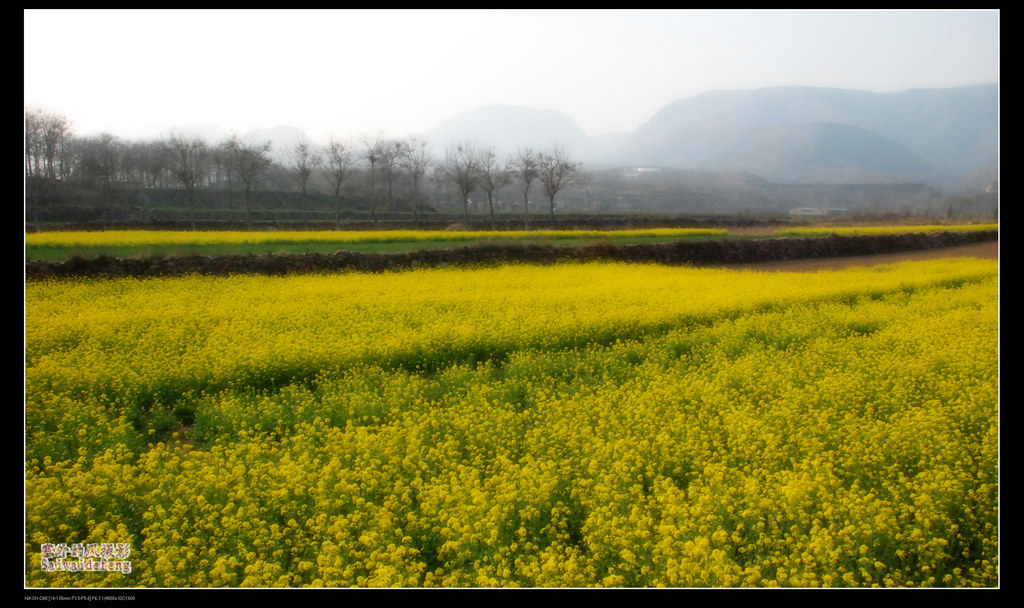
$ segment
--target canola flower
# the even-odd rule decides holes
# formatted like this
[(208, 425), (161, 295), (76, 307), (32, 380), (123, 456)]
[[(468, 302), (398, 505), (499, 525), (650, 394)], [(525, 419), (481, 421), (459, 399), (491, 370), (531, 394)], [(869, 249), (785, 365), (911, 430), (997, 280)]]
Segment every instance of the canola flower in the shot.
[(960, 232), (998, 230), (998, 224), (985, 224), (951, 225), (870, 226), (822, 227), (789, 228), (776, 230), (773, 234), (777, 236), (816, 236), (834, 234), (846, 236), (941, 232)]
[[(340, 275), (45, 282), (26, 286), (26, 586), (209, 587), (333, 586), (474, 587), (992, 586), (998, 584), (998, 279), (994, 261), (947, 260), (804, 274), (703, 270), (605, 263)], [(42, 572), (40, 546), (46, 542), (131, 544), (132, 572)]]

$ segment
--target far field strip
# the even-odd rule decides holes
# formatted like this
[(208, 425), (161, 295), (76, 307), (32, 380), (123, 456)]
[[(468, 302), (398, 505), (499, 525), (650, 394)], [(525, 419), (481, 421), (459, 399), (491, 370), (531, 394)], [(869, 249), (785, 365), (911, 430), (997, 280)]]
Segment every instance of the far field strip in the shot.
[(430, 231), (400, 230), (364, 231), (157, 231), (134, 230), (49, 232), (25, 234), (26, 260), (63, 261), (73, 256), (92, 257), (102, 255), (124, 258), (154, 256), (243, 254), (254, 253), (328, 253), (341, 250), (384, 253), (458, 247), (475, 244), (512, 244), (516, 243), (560, 245), (664, 243), (684, 240), (739, 239), (796, 236), (891, 234), (918, 232), (929, 233), (955, 231), (996, 230), (996, 224), (854, 227), (823, 227), (776, 230), (769, 234), (754, 235), (722, 228), (662, 228), (606, 231), (582, 230), (487, 231)]
[(56, 280), (26, 285), (26, 380), (30, 393), (37, 389), (98, 392), (144, 401), (242, 383), (261, 388), (363, 364), (432, 369), (459, 361), (500, 359), (524, 349), (568, 349), (660, 334), (667, 330), (735, 314), (816, 301), (837, 301), (976, 281), (997, 275), (998, 265), (991, 260), (953, 259), (814, 273), (768, 273), (616, 263), (566, 263), (547, 266), (515, 265), (481, 269), (434, 269), (376, 274), (316, 274), (281, 277), (241, 276), (226, 278), (195, 276), (153, 279)]

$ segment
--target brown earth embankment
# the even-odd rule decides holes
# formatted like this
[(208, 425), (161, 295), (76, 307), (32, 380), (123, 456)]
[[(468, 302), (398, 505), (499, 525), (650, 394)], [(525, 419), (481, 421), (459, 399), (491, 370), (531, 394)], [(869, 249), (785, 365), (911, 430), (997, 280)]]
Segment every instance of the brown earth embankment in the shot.
[(869, 266), (902, 262), (957, 257), (989, 259), (998, 261), (999, 247), (998, 241), (985, 242), (916, 251), (826, 258), (789, 260), (720, 265), (725, 268), (754, 270), (762, 272), (813, 272), (823, 270), (836, 270), (856, 266)]
[(622, 245), (606, 243), (581, 246), (564, 246), (521, 244), (481, 244), (441, 250), (427, 250), (398, 253), (366, 253), (346, 251), (331, 253), (263, 254), (208, 256), (158, 256), (146, 258), (76, 257), (63, 262), (31, 261), (26, 263), (26, 280), (71, 277), (144, 277), (195, 274), (217, 275), (250, 274), (281, 275), (308, 272), (341, 271), (377, 272), (426, 267), (489, 265), (511, 262), (522, 263), (605, 260), (676, 265), (736, 265), (880, 255), (932, 250), (998, 241), (998, 230), (847, 236), (797, 237)]

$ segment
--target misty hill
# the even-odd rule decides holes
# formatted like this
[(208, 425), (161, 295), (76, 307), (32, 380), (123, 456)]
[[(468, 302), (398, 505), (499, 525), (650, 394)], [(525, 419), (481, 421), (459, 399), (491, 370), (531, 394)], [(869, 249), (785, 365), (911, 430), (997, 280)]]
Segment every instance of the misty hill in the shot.
[(497, 105), (478, 108), (455, 116), (441, 123), (426, 134), (426, 139), (432, 142), (438, 154), (443, 154), (444, 147), (464, 141), (472, 141), (482, 146), (493, 146), (501, 159), (519, 149), (530, 147), (537, 151), (546, 151), (556, 144), (563, 147), (575, 158), (594, 157), (593, 149), (594, 143), (572, 119), (555, 110), (543, 110), (521, 107)]
[(271, 155), (280, 162), (285, 162), (289, 155), (299, 143), (311, 143), (302, 130), (289, 126), (277, 126), (271, 128), (257, 129), (246, 132), (242, 137), (243, 140), (254, 144), (271, 143)]
[(916, 89), (892, 94), (818, 87), (776, 87), (751, 90), (715, 91), (671, 102), (632, 134), (588, 137), (570, 118), (556, 111), (506, 106), (490, 106), (466, 112), (443, 122), (426, 135), (440, 150), (449, 143), (469, 139), (484, 145), (494, 145), (502, 156), (526, 145), (542, 151), (557, 142), (590, 168), (651, 165), (670, 168), (749, 172), (767, 180), (783, 183), (878, 183), (915, 182), (946, 186), (963, 182), (983, 168), (993, 166), (998, 161), (998, 88), (995, 84), (941, 89)]
[(746, 169), (768, 179), (805, 183), (817, 181), (822, 174), (833, 177), (877, 174), (886, 181), (907, 180), (949, 181), (962, 178), (998, 160), (998, 93), (997, 84), (943, 89), (914, 90), (897, 93), (876, 93), (816, 87), (777, 87), (745, 91), (715, 91), (672, 102), (635, 131), (619, 150), (604, 159), (613, 165), (626, 163), (713, 169)]
[(655, 160), (666, 166), (686, 166), (715, 170), (747, 171), (772, 182), (785, 183), (887, 183), (911, 181), (927, 183), (941, 180), (942, 174), (904, 146), (865, 129), (837, 122), (757, 126), (736, 130), (724, 129), (702, 140), (694, 136), (691, 141), (700, 143), (702, 148), (686, 150), (683, 146), (667, 146)]
[[(632, 134), (615, 134), (589, 137), (571, 118), (555, 110), (496, 105), (464, 112), (444, 121), (424, 135), (439, 156), (447, 145), (468, 140), (483, 146), (494, 146), (501, 158), (529, 146), (540, 152), (558, 144), (589, 169), (644, 166), (712, 171), (747, 172), (771, 182), (798, 184), (919, 183), (950, 189), (979, 182), (979, 175), (990, 176), (998, 160), (998, 86), (994, 84), (940, 89), (916, 89), (892, 94), (818, 87), (777, 87), (749, 90), (714, 91), (671, 102)], [(304, 139), (302, 132), (288, 126), (246, 133), (245, 138), (273, 142), (275, 155)]]

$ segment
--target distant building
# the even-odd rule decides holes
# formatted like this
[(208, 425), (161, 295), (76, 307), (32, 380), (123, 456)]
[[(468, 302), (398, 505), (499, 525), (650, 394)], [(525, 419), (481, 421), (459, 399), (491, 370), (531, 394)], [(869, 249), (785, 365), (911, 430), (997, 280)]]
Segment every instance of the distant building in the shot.
[(795, 217), (815, 217), (838, 216), (843, 216), (848, 214), (848, 209), (844, 208), (829, 208), (820, 207), (816, 208), (794, 208), (789, 211), (789, 215)]
[(624, 179), (638, 179), (661, 173), (663, 168), (657, 167), (632, 167), (624, 170)]

